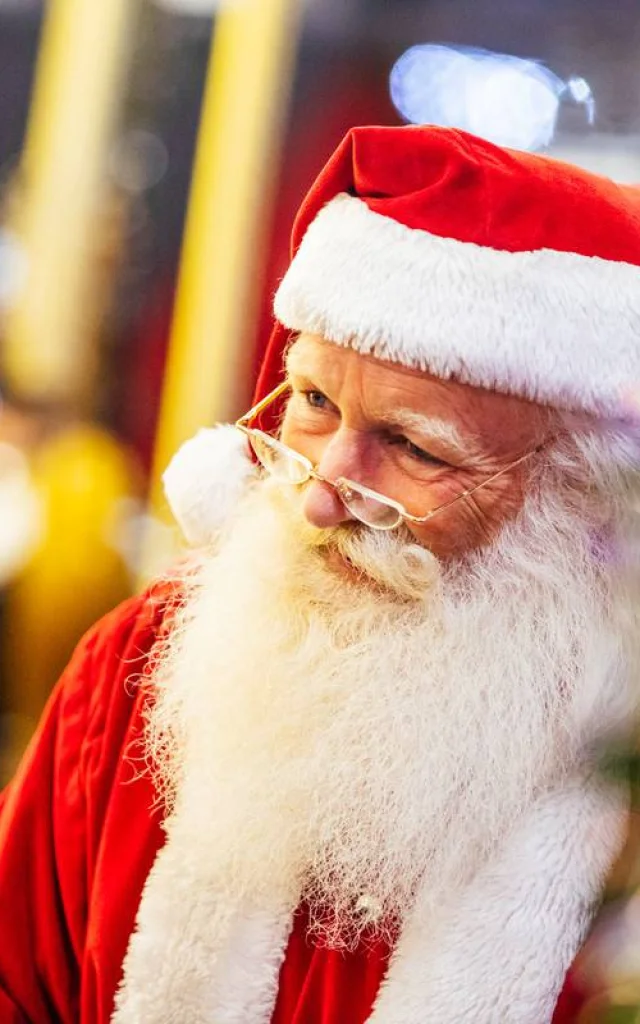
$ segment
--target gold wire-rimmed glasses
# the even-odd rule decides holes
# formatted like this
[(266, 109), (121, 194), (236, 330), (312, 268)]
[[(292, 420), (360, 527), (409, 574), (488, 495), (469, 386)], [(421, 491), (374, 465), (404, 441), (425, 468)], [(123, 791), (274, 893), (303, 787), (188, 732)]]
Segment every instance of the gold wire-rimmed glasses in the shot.
[(412, 515), (398, 502), (359, 483), (343, 477), (331, 480), (320, 474), (310, 460), (260, 429), (249, 426), (251, 422), (290, 387), (289, 381), (285, 381), (236, 421), (235, 427), (246, 436), (259, 463), (273, 478), (282, 483), (300, 486), (312, 479), (328, 485), (335, 490), (346, 510), (357, 520), (371, 529), (382, 531), (394, 530), (404, 521), (416, 524), (425, 524), (438, 514), (470, 496), (541, 451), (550, 441), (544, 442), (471, 488), (465, 489), (457, 495), (421, 516)]

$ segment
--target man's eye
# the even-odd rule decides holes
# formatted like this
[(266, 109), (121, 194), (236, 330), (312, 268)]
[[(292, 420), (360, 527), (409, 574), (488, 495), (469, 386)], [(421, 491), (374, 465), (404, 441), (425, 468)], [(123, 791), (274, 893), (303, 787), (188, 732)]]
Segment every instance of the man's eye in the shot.
[(309, 406), (315, 409), (324, 409), (327, 407), (328, 401), (327, 397), (320, 391), (310, 389), (304, 392), (304, 396), (306, 401)]
[(443, 460), (439, 459), (415, 444), (405, 437), (400, 435), (391, 438), (391, 443), (400, 448), (413, 459), (425, 463), (432, 465), (444, 465)]

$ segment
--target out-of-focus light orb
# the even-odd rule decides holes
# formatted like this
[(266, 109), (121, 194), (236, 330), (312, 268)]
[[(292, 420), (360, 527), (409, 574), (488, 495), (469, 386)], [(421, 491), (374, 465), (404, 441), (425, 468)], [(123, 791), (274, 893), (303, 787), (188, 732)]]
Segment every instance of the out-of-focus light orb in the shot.
[(593, 97), (585, 79), (572, 79), (573, 87), (536, 61), (464, 47), (425, 44), (411, 47), (396, 63), (391, 72), (391, 96), (396, 108), (407, 121), (417, 124), (433, 124), (467, 130), (497, 144), (525, 150), (536, 150), (548, 146), (553, 139), (562, 95), (569, 89), (575, 102), (586, 102)]
[(169, 164), (169, 155), (164, 142), (158, 135), (146, 129), (140, 128), (133, 128), (121, 136), (117, 141), (111, 154), (110, 169), (113, 180), (122, 188), (131, 194), (139, 194), (156, 185), (163, 179), (167, 172)]
[(481, 73), (476, 74), (473, 87), (468, 95), (468, 125), (471, 132), (485, 137), (498, 144), (524, 150), (537, 150), (549, 145), (554, 136), (559, 106), (559, 95), (542, 76), (528, 72), (510, 62), (496, 62), (495, 66), (484, 65)]
[(4, 585), (21, 570), (40, 540), (44, 527), (44, 515), (41, 496), (37, 493), (26, 458), (20, 450), (5, 442), (0, 442), (0, 585)]
[(18, 298), (25, 287), (28, 271), (28, 262), (26, 252), (18, 237), (7, 229), (0, 229), (0, 309), (10, 307)]
[(228, 6), (233, 3), (239, 3), (243, 0), (153, 0), (156, 6), (175, 14), (204, 17), (210, 17), (218, 11), (221, 7)]

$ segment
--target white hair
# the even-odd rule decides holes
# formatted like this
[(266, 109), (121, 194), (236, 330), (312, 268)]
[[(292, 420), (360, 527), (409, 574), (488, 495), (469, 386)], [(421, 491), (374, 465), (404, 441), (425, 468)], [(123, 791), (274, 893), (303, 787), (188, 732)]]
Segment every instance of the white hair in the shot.
[[(307, 898), (318, 929), (332, 945), (356, 942), (370, 922), (357, 909), (362, 897), (378, 909), (378, 927), (393, 932), (409, 909), (418, 886), (428, 885), (433, 915), (476, 871), (541, 793), (569, 778), (600, 743), (609, 741), (628, 723), (636, 705), (634, 671), (638, 667), (634, 595), (618, 561), (629, 523), (632, 487), (628, 463), (612, 460), (608, 432), (573, 425), (530, 468), (529, 493), (518, 518), (504, 527), (493, 545), (445, 566), (401, 531), (396, 536), (359, 529), (313, 530), (301, 515), (299, 494), (264, 481), (250, 490), (215, 551), (202, 560), (170, 637), (158, 651), (152, 683), (155, 700), (148, 727), (148, 753), (173, 822), (209, 857), (223, 890), (266, 907), (280, 898)], [(337, 546), (363, 574), (363, 581), (345, 580), (326, 566), (324, 552)]]

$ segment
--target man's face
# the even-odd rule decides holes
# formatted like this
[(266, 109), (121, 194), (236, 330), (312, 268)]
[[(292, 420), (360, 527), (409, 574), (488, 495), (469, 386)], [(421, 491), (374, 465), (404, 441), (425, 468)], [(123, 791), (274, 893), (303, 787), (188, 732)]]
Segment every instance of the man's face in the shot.
[[(347, 477), (403, 504), (409, 513), (420, 516), (477, 485), (533, 449), (553, 434), (551, 410), (524, 400), (438, 378), (341, 347), (310, 335), (301, 335), (288, 354), (288, 368), (292, 391), (280, 434), (283, 442), (310, 459), (325, 478)], [(503, 523), (514, 517), (522, 506), (526, 463), (510, 471), (425, 524), (406, 524), (417, 541), (442, 559), (458, 555), (489, 542)], [(351, 517), (332, 488), (314, 480), (305, 489), (303, 512), (311, 526), (329, 528), (350, 522)]]

